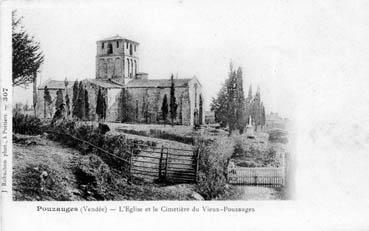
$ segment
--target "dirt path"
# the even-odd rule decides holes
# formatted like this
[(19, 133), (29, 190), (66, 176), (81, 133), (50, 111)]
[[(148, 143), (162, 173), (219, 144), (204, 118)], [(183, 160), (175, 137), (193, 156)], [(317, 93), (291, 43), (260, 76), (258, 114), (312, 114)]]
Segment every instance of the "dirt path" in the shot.
[(285, 196), (282, 188), (263, 187), (259, 186), (243, 186), (239, 185), (241, 186), (235, 186), (237, 189), (241, 191), (241, 193), (237, 199), (240, 200), (283, 200)]

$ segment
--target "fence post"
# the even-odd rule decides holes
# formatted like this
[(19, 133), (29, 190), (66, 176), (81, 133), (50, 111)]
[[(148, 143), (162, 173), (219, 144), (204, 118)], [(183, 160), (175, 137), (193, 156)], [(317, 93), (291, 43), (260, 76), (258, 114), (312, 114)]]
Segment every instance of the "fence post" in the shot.
[(165, 169), (165, 174), (164, 178), (167, 182), (167, 177), (168, 163), (168, 157), (169, 153), (168, 152), (168, 148), (166, 148), (167, 152), (166, 150), (166, 154)]
[(163, 176), (162, 175), (162, 166), (163, 152), (163, 145), (162, 145), (160, 154), (159, 165), (159, 180), (162, 180)]
[(130, 154), (130, 164), (129, 162), (130, 166), (129, 167), (130, 171), (129, 169), (130, 175), (130, 182), (132, 183), (133, 176), (131, 175), (133, 175), (132, 170), (132, 165), (133, 153), (133, 149), (132, 147)]
[(198, 183), (198, 176), (199, 162), (199, 154), (200, 152), (197, 148), (195, 158), (196, 162), (195, 173), (195, 182)]

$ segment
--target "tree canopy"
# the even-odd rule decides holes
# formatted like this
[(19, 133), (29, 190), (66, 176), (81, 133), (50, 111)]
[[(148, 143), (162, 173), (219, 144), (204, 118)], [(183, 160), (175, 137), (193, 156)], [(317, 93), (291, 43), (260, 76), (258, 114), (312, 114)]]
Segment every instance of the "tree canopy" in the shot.
[(36, 74), (39, 70), (44, 61), (44, 56), (41, 50), (39, 42), (35, 41), (34, 37), (30, 36), (25, 30), (21, 24), (22, 22), (22, 17), (17, 18), (15, 10), (12, 13), (12, 78), (13, 86), (25, 85), (34, 82)]
[(254, 125), (258, 125), (265, 126), (265, 109), (261, 100), (260, 89), (258, 88), (257, 92), (253, 98), (251, 85), (249, 89), (247, 98), (245, 98), (243, 87), (243, 75), (241, 67), (234, 71), (233, 66), (231, 63), (228, 77), (218, 93), (216, 98), (213, 98), (210, 106), (215, 115), (215, 121), (219, 123), (223, 127), (228, 126), (230, 133), (237, 128), (242, 134), (249, 118), (251, 116)]

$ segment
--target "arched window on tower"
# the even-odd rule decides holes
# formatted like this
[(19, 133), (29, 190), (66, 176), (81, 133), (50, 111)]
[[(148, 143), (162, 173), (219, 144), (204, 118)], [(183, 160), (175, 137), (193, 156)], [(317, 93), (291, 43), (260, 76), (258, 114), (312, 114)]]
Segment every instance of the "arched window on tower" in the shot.
[(129, 53), (132, 57), (133, 53), (132, 44), (130, 44), (129, 49)]
[(112, 54), (113, 52), (113, 47), (111, 43), (109, 43), (107, 49), (108, 47), (107, 54)]
[(133, 65), (133, 60), (131, 60), (131, 70), (130, 77), (133, 77), (133, 70), (134, 72)]

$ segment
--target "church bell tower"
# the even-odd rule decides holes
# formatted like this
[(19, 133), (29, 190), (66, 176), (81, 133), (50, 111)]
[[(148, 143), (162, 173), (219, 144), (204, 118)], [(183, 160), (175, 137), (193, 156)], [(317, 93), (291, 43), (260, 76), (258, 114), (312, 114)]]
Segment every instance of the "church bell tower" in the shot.
[(138, 72), (139, 65), (138, 50), (139, 43), (131, 40), (126, 39), (118, 35), (98, 41), (97, 42), (96, 67), (96, 79), (106, 80), (110, 80), (120, 84), (124, 84), (128, 81), (125, 80), (136, 78), (135, 77)]

